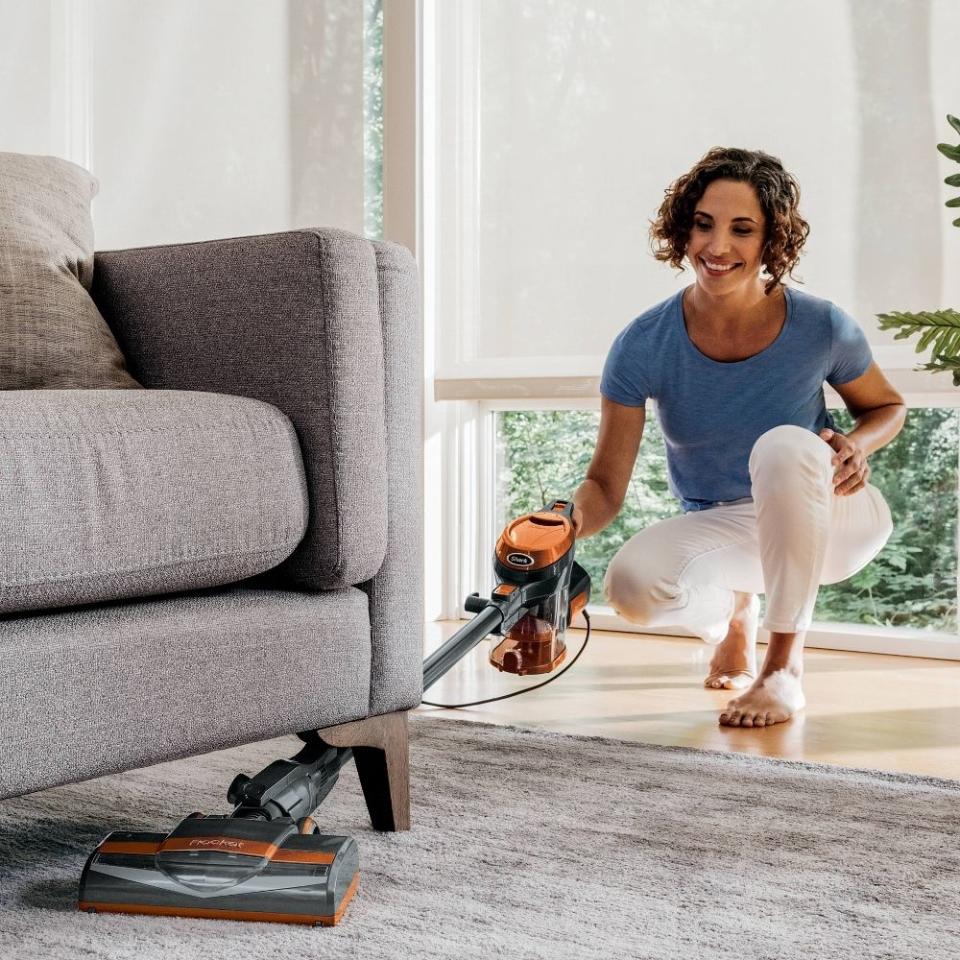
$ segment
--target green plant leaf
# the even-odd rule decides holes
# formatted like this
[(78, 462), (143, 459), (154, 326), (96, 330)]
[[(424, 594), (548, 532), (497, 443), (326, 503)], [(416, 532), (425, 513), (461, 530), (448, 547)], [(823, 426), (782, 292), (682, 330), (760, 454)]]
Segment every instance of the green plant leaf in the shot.
[(960, 145), (954, 146), (944, 143), (937, 144), (937, 149), (944, 155), (950, 159), (960, 163)]
[(943, 332), (937, 339), (937, 341), (932, 351), (932, 356), (935, 357), (939, 354), (945, 356), (956, 356), (956, 338), (953, 332)]
[(922, 335), (916, 347), (916, 352), (921, 352), (926, 349), (934, 338), (938, 336), (939, 330), (935, 327), (930, 327)]
[(944, 183), (951, 186), (960, 186), (960, 173), (956, 173), (949, 176), (944, 179)]
[(951, 207), (960, 207), (960, 197), (956, 197), (946, 202), (944, 206)]
[(946, 118), (953, 128), (960, 134), (960, 118), (947, 114)]
[(897, 311), (876, 315), (881, 330), (900, 328), (893, 338), (897, 340), (906, 339), (916, 333), (921, 332), (919, 340), (915, 347), (915, 352), (920, 353), (927, 349), (932, 341), (936, 341), (932, 352), (937, 361), (931, 366), (916, 369), (938, 370), (960, 368), (960, 359), (957, 355), (960, 351), (960, 312), (950, 309), (936, 311), (926, 311), (918, 313), (908, 313)]
[(954, 357), (960, 354), (960, 331), (945, 331), (938, 340), (933, 352), (934, 358), (938, 355)]
[(948, 327), (955, 327), (960, 328), (960, 312), (948, 308), (940, 311), (928, 311), (913, 313), (895, 311), (875, 315), (880, 322), (880, 329), (888, 329), (895, 326), (911, 325), (917, 328), (931, 326), (943, 328)]

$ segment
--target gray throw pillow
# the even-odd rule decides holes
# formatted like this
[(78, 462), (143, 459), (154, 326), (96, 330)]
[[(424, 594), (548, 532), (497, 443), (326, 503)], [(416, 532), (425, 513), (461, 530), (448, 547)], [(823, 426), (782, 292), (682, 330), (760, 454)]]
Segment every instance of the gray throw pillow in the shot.
[(98, 189), (98, 181), (84, 168), (60, 158), (0, 152), (0, 390), (89, 388), (94, 389), (142, 388), (126, 369), (125, 360), (107, 324), (89, 295), (94, 263), (94, 243), (90, 204)]

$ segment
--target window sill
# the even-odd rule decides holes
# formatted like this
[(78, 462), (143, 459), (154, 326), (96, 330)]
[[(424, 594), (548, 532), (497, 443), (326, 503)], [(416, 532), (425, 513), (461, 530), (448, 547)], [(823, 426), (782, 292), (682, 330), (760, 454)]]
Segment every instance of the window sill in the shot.
[[(434, 400), (598, 400), (604, 355), (579, 357), (553, 356), (472, 361), (436, 371), (434, 378)], [(949, 372), (935, 372), (919, 369), (930, 358), (925, 354), (916, 354), (912, 348), (897, 346), (879, 346), (873, 348), (874, 357), (893, 386), (910, 406), (960, 407), (960, 388), (954, 386)], [(832, 388), (824, 384), (827, 406), (843, 406), (842, 399)], [(545, 371), (541, 375), (530, 371)]]

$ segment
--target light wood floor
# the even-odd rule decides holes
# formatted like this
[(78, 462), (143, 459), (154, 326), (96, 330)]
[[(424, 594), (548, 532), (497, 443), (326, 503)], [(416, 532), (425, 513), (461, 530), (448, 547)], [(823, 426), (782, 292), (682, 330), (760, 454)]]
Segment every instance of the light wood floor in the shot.
[[(884, 770), (908, 772), (960, 779), (960, 662), (806, 649), (804, 686), (808, 707), (789, 721), (766, 728), (732, 728), (719, 725), (717, 717), (736, 692), (707, 690), (701, 686), (713, 650), (698, 639), (670, 638), (593, 630), (586, 651), (565, 675), (539, 690), (492, 704), (456, 710), (419, 706), (418, 714), (545, 728), (557, 731)], [(520, 678), (499, 672), (485, 661), (495, 641), (488, 637), (423, 694), (426, 700), (454, 704), (494, 696), (537, 683), (548, 676)], [(462, 623), (436, 622), (426, 624), (427, 654), (443, 643)], [(583, 643), (584, 629), (567, 632), (568, 663)], [(759, 664), (767, 647), (758, 646)]]

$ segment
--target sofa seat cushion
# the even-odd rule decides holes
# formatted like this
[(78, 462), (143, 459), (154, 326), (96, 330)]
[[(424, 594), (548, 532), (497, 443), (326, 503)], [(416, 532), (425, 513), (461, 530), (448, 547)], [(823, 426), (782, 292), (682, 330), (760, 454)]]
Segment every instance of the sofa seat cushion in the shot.
[(0, 391), (0, 614), (152, 595), (233, 583), (276, 566), (292, 553), (306, 530), (308, 507), (303, 465), (295, 430), (287, 417), (269, 403), (247, 398), (192, 391), (72, 390)]
[[(370, 629), (367, 594), (354, 587), (311, 594), (232, 587), (0, 619), (0, 799), (58, 785), (356, 719), (367, 716), (370, 687)], [(209, 813), (230, 813), (224, 782), (221, 798), (211, 798)], [(188, 812), (175, 809), (176, 798), (170, 798), (172, 823)], [(158, 789), (162, 793), (162, 773), (158, 773)], [(293, 752), (303, 746), (292, 739)]]

